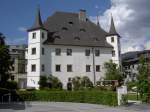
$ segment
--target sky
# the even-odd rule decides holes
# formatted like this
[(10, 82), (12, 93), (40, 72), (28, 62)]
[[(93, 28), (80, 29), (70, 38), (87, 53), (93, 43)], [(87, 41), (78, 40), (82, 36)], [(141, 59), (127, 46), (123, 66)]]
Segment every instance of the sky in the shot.
[(22, 44), (27, 43), (27, 34), (26, 30), (31, 27), (34, 21), (35, 16), (38, 5), (40, 6), (40, 7), (42, 19), (44, 22), (48, 16), (50, 16), (56, 11), (77, 12), (77, 14), (80, 9), (85, 9), (87, 13), (88, 19), (89, 17), (92, 22), (97, 22), (97, 15), (99, 16), (99, 20), (100, 24), (104, 30), (108, 31), (110, 26), (110, 17), (111, 13), (112, 13), (117, 31), (121, 36), (121, 42), (122, 48), (121, 46), (122, 53), (130, 51), (136, 51), (146, 49), (150, 49), (150, 0), (0, 0), (0, 32), (4, 34), (6, 36), (6, 40), (7, 44)]

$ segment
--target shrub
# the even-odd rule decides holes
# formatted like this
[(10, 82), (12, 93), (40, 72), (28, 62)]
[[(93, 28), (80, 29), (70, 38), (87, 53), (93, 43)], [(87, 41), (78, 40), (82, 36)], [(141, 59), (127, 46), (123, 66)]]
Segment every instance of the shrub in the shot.
[(105, 91), (89, 91), (85, 90), (83, 91), (18, 91), (18, 95), (23, 99), (27, 101), (47, 101), (64, 102), (79, 102), (86, 103), (101, 104), (113, 106), (116, 106), (117, 104), (117, 96), (115, 92)]
[(93, 86), (92, 80), (91, 82), (90, 79), (88, 77), (84, 76), (85, 77), (79, 77), (77, 76), (72, 79), (73, 89), (76, 90), (82, 90), (86, 88), (92, 88)]
[(45, 76), (40, 76), (40, 82), (39, 80), (40, 89), (46, 87), (48, 87), (47, 81), (47, 77)]
[(15, 81), (8, 81), (6, 84), (6, 88), (9, 89), (18, 89), (18, 83)]
[(58, 89), (62, 89), (62, 85), (63, 86), (59, 79), (56, 77), (51, 75), (48, 77), (44, 76), (40, 76), (40, 82), (39, 80), (40, 89), (48, 89), (48, 88), (52, 89), (53, 88)]
[(128, 81), (127, 86), (128, 91), (132, 90), (132, 88), (136, 86), (136, 82), (129, 82)]

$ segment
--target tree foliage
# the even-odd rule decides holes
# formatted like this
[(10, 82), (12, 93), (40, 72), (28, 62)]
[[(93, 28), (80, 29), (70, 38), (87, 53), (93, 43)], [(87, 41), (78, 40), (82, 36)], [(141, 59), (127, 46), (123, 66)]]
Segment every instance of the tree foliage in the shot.
[(150, 102), (150, 57), (148, 58), (147, 58), (143, 56), (140, 57), (140, 62), (138, 68), (138, 73), (137, 80), (138, 78), (137, 84), (138, 90), (140, 94), (140, 95), (144, 102)]
[(105, 75), (105, 80), (118, 80), (119, 82), (123, 80), (123, 77), (121, 71), (120, 73), (119, 67), (118, 69), (116, 64), (111, 61), (113, 60), (110, 61), (105, 63), (104, 66), (106, 70)]
[(53, 88), (58, 89), (62, 89), (62, 84), (58, 78), (52, 75), (48, 76), (49, 77), (45, 76), (40, 76), (39, 85), (40, 85), (40, 89), (47, 88)]
[(73, 78), (72, 81), (73, 86), (74, 90), (79, 90), (87, 88), (92, 88), (93, 86), (93, 84), (91, 80), (86, 76), (81, 77), (77, 76)]
[(3, 87), (4, 87), (6, 83), (9, 78), (10, 74), (9, 71), (10, 71), (12, 66), (12, 62), (10, 57), (8, 48), (5, 44), (4, 40), (1, 39), (4, 39), (4, 37), (0, 32), (0, 42), (1, 40), (0, 48), (0, 86)]

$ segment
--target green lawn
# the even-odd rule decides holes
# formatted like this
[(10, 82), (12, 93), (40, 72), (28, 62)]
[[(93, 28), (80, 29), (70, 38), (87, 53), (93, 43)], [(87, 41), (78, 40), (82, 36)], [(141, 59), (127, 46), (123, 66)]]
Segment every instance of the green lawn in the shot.
[(138, 94), (138, 99), (137, 98), (137, 94), (135, 93), (128, 93), (128, 100), (136, 100), (140, 100), (140, 96)]

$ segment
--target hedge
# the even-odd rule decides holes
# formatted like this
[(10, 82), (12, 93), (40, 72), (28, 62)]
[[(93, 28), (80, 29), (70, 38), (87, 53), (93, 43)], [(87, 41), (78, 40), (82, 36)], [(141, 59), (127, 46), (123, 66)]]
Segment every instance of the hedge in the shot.
[(87, 103), (100, 104), (112, 106), (116, 106), (117, 104), (117, 96), (115, 92), (107, 91), (44, 91), (38, 90), (40, 91), (18, 91), (17, 93), (21, 99), (22, 99), (26, 101), (46, 101), (63, 102), (74, 102)]

